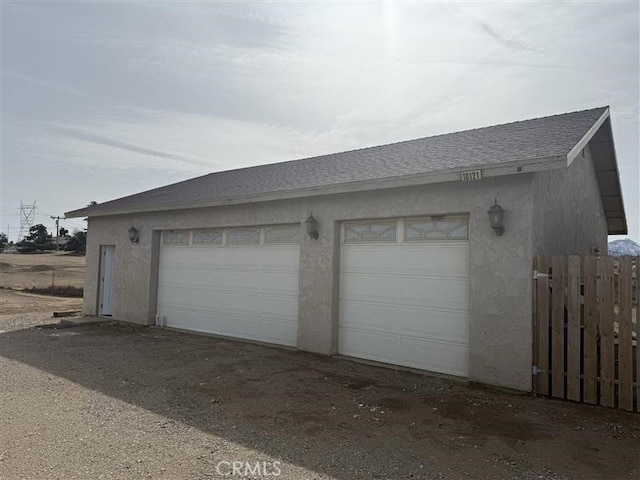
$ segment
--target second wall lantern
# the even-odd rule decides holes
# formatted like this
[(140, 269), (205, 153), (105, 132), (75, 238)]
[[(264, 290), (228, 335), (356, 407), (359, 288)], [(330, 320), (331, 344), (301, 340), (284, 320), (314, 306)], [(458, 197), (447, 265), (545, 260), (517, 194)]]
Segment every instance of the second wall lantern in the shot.
[(128, 230), (128, 236), (131, 243), (136, 243), (136, 245), (139, 241), (139, 235), (138, 231), (133, 224), (131, 226)]
[(501, 236), (504, 232), (504, 227), (503, 222), (505, 211), (501, 206), (497, 204), (497, 198), (494, 204), (487, 212), (489, 216), (491, 228), (495, 231), (498, 236)]
[(311, 239), (318, 239), (319, 237), (318, 225), (318, 221), (314, 218), (312, 214), (307, 218), (306, 222), (307, 232), (308, 234)]

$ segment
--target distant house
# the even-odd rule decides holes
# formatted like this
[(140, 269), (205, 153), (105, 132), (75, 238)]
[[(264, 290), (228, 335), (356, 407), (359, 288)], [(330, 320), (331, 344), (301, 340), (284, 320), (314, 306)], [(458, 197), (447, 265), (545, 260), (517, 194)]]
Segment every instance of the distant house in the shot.
[[(620, 187), (609, 110), (605, 107), (299, 160), (216, 173), (66, 213), (66, 217), (89, 217), (84, 312), (142, 324), (153, 324), (292, 347), (308, 352), (335, 354), (457, 376), (488, 384), (530, 391), (532, 360), (532, 264), (535, 254), (588, 254), (596, 248), (606, 254), (607, 234), (625, 234), (627, 230)], [(496, 203), (504, 209), (503, 232), (491, 226), (488, 211)]]
[(60, 236), (55, 240), (57, 244), (58, 247), (62, 249), (66, 246), (69, 241), (71, 237), (70, 235), (63, 235), (65, 236)]

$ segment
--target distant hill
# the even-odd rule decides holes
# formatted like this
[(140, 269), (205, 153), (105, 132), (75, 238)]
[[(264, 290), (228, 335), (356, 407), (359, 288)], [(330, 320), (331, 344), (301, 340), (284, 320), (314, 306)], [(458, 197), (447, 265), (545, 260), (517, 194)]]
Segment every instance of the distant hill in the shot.
[(627, 238), (627, 239), (616, 240), (608, 243), (608, 254), (611, 256), (640, 256), (640, 245), (632, 240)]

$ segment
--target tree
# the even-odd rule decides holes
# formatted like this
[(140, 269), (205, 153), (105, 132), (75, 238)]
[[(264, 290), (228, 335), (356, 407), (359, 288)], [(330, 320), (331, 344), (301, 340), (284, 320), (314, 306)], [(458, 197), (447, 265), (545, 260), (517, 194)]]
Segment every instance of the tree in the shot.
[(7, 246), (8, 242), (8, 238), (6, 234), (0, 232), (0, 248), (3, 248)]
[(42, 224), (38, 224), (31, 227), (29, 231), (29, 235), (27, 235), (26, 239), (32, 241), (36, 244), (40, 244), (51, 243), (50, 236), (47, 231), (47, 227)]
[(65, 246), (65, 250), (81, 254), (86, 254), (86, 231), (76, 230)]
[(49, 235), (45, 226), (41, 224), (30, 227), (29, 233), (26, 238), (17, 244), (20, 252), (43, 251), (53, 249), (54, 247), (51, 236)]
[(66, 236), (69, 232), (67, 228), (61, 227), (59, 230), (59, 236), (62, 237)]

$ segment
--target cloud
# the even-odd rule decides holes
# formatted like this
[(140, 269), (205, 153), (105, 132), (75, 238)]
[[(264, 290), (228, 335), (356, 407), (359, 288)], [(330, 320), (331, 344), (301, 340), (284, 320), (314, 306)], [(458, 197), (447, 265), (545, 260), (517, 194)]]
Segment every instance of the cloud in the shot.
[[(523, 53), (543, 53), (544, 49), (518, 37), (515, 33), (507, 32), (510, 28), (511, 32), (515, 32), (514, 25), (511, 23), (518, 13), (522, 13), (527, 7), (526, 5), (512, 10), (512, 15), (507, 16), (507, 22), (502, 22), (505, 25), (500, 25), (501, 21), (505, 16), (504, 11), (505, 5), (500, 5), (501, 12), (482, 5), (482, 9), (476, 9), (477, 5), (472, 5), (470, 9), (466, 6), (459, 7), (452, 4), (445, 4), (448, 11), (454, 15), (465, 20), (474, 25), (487, 36), (501, 45), (507, 48)], [(479, 15), (474, 12), (481, 11), (484, 17), (492, 16), (492, 22), (484, 19)], [(489, 15), (485, 12), (490, 12)]]
[(9, 68), (3, 66), (0, 72), (0, 75), (23, 82), (27, 82), (48, 89), (74, 96), (95, 101), (104, 101), (98, 97), (82, 91), (59, 83), (22, 72)]
[(211, 164), (212, 163), (169, 152), (161, 151), (136, 145), (129, 143), (116, 140), (100, 135), (84, 132), (80, 130), (66, 126), (61, 125), (49, 124), (48, 129), (54, 132), (58, 132), (73, 138), (92, 143), (139, 154), (178, 162), (182, 162), (193, 165), (198, 165), (202, 166)]
[[(2, 147), (5, 181), (12, 184), (19, 173), (55, 165), (84, 182), (102, 187), (101, 200), (140, 189), (140, 180), (156, 186), (206, 172), (292, 159), (608, 104), (612, 105), (614, 132), (620, 164), (637, 158), (639, 44), (638, 4), (556, 3), (443, 4), (398, 2), (273, 3), (137, 3), (131, 4), (9, 4), (3, 7), (3, 134)], [(34, 197), (36, 191), (26, 191), (25, 198)], [(121, 178), (132, 180), (123, 187)], [(631, 208), (629, 217), (640, 215)]]
[(258, 164), (289, 160), (348, 149), (354, 145), (355, 140), (345, 131), (310, 131), (255, 122), (249, 122), (219, 117), (159, 111), (146, 111), (144, 115), (131, 115), (125, 119), (120, 116), (96, 119), (81, 126), (56, 124), (43, 122), (36, 124), (19, 119), (6, 118), (3, 127), (5, 135), (4, 150), (9, 157), (21, 156), (51, 164), (63, 164), (89, 167), (95, 169), (134, 171), (176, 172), (200, 174)]

